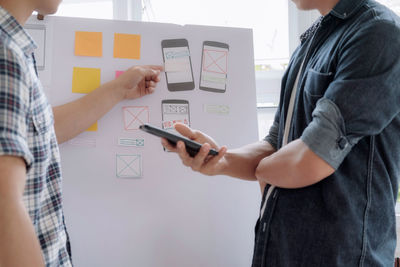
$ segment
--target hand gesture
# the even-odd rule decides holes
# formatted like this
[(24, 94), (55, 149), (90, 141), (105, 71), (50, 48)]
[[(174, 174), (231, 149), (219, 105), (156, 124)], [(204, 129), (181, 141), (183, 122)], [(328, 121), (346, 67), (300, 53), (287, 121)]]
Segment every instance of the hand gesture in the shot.
[[(186, 150), (184, 142), (179, 141), (176, 146), (171, 145), (166, 139), (162, 138), (162, 145), (167, 149), (178, 154), (182, 161), (184, 165), (192, 168), (192, 170), (199, 172), (206, 175), (214, 175), (221, 174), (226, 166), (225, 153), (226, 155), (227, 148), (224, 146), (220, 148), (217, 144), (212, 138), (197, 130), (193, 130), (187, 126), (179, 123), (174, 126), (177, 131), (184, 136), (203, 145), (200, 150), (195, 157), (191, 157)], [(212, 156), (208, 155), (209, 151), (212, 147), (219, 152), (217, 156)]]
[(160, 80), (159, 74), (163, 70), (163, 66), (136, 66), (127, 70), (117, 78), (114, 81), (116, 84), (122, 95), (123, 99), (134, 99), (153, 93), (157, 84)]

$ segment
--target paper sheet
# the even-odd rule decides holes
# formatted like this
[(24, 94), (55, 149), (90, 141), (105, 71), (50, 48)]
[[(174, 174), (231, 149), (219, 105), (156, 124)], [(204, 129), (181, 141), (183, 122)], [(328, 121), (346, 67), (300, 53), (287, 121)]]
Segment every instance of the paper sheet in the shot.
[(127, 34), (115, 33), (114, 36), (114, 58), (136, 59), (140, 59), (141, 49), (141, 35)]
[(147, 106), (128, 106), (121, 108), (123, 109), (124, 129), (127, 131), (134, 130), (138, 130), (140, 126), (141, 125), (145, 123), (149, 123), (149, 107)]
[(166, 61), (165, 62), (164, 66), (165, 72), (185, 72), (189, 68), (190, 71), (190, 66), (187, 61), (188, 60), (176, 59), (171, 59)]
[(126, 155), (118, 154), (116, 156), (116, 176), (120, 178), (138, 178), (142, 177), (142, 160), (141, 155), (134, 154), (130, 155)]
[(85, 131), (91, 131), (91, 132), (99, 130), (98, 129), (98, 122), (97, 122), (93, 124)]
[(115, 78), (117, 78), (122, 74), (125, 72), (123, 71), (116, 71), (115, 76)]
[(75, 93), (79, 93), (86, 94), (91, 92), (95, 89), (99, 87), (101, 82), (101, 70), (96, 68), (86, 68), (74, 67), (73, 69), (72, 88), (72, 92)]
[(75, 56), (79, 56), (102, 57), (102, 32), (90, 32), (76, 31), (75, 34)]

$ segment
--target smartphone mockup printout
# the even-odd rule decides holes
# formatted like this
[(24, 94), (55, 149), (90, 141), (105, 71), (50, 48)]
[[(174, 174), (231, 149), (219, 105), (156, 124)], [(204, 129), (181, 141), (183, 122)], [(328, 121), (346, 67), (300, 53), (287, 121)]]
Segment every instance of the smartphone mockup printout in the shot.
[(189, 102), (186, 100), (181, 100), (171, 99), (169, 100), (162, 100), (162, 128), (167, 131), (177, 134), (177, 133), (174, 127), (174, 123), (182, 123), (190, 127)]
[(186, 39), (172, 39), (168, 40), (163, 40), (161, 44), (165, 69), (165, 73), (167, 82), (167, 87), (169, 91), (176, 91), (193, 90), (195, 86), (193, 74), (192, 67), (190, 52), (188, 42)]
[(229, 45), (224, 43), (209, 41), (205, 41), (203, 44), (202, 59), (200, 79), (200, 89), (213, 92), (224, 93), (226, 90), (227, 81), (228, 63)]

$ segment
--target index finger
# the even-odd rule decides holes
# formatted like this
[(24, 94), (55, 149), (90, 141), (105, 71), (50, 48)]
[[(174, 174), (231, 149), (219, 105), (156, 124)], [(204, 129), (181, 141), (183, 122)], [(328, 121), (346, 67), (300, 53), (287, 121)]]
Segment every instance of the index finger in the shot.
[(143, 67), (147, 67), (154, 70), (164, 71), (164, 66), (162, 65), (147, 65)]

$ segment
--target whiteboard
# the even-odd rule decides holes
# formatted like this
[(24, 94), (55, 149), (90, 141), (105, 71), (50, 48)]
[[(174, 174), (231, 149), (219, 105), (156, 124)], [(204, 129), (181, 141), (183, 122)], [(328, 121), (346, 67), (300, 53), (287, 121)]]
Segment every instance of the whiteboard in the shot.
[[(195, 84), (195, 90), (174, 92), (168, 91), (164, 73), (160, 83), (154, 94), (135, 100), (121, 102), (99, 121), (97, 131), (83, 133), (76, 138), (60, 146), (63, 180), (63, 200), (66, 224), (71, 240), (74, 266), (127, 266), (192, 266), (230, 266), (251, 266), (254, 237), (254, 226), (258, 215), (260, 196), (258, 183), (220, 176), (210, 177), (195, 173), (183, 166), (175, 154), (163, 151), (159, 139), (140, 131), (125, 131), (123, 107), (147, 107), (149, 123), (161, 127), (161, 101), (167, 99), (184, 99), (190, 102), (190, 122), (192, 127), (201, 130), (214, 137), (219, 144), (235, 148), (258, 140), (252, 31), (247, 29), (165, 24), (58, 17), (49, 17), (41, 22), (31, 19), (27, 24), (42, 24), (46, 26), (46, 53), (51, 53), (46, 59), (46, 67), (38, 73), (46, 78), (45, 88), (52, 105), (58, 105), (79, 98), (81, 94), (71, 93), (73, 67), (101, 68), (101, 83), (113, 80), (116, 71), (143, 64), (163, 64), (161, 40), (183, 38), (188, 40)], [(229, 44), (228, 78), (225, 94), (199, 90), (202, 47), (204, 41), (215, 41)], [(102, 57), (75, 56), (74, 51), (75, 31), (102, 32)], [(140, 60), (113, 58), (114, 33), (136, 34), (141, 36)], [(140, 155), (141, 177), (131, 178), (120, 178), (117, 173), (118, 155)], [(144, 145), (131, 147), (118, 145), (120, 138), (144, 141)]]

